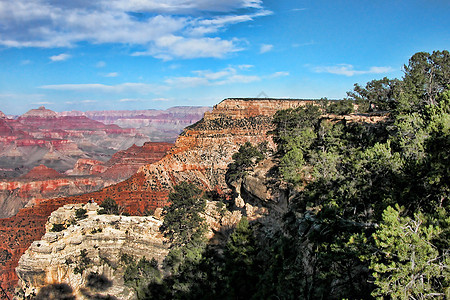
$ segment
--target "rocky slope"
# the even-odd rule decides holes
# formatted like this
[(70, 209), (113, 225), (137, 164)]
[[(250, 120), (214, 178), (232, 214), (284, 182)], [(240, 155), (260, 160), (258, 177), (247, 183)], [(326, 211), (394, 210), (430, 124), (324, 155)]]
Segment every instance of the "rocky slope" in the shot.
[(60, 173), (52, 169), (42, 165), (34, 168), (28, 173), (19, 178), (0, 181), (0, 218), (4, 218), (12, 216), (21, 208), (27, 206), (31, 206), (46, 199), (84, 194), (99, 190), (105, 187), (129, 178), (137, 171), (140, 166), (158, 161), (162, 158), (173, 145), (170, 143), (157, 143), (149, 142), (141, 146), (134, 145), (126, 150), (120, 151), (113, 155), (111, 159), (105, 163), (103, 162), (90, 159), (79, 159), (69, 176)]
[(123, 128), (137, 128), (138, 132), (142, 133), (149, 137), (151, 141), (160, 142), (174, 142), (182, 130), (186, 127), (196, 122), (202, 118), (205, 112), (210, 111), (212, 107), (181, 106), (179, 107), (173, 107), (166, 110), (145, 110), (125, 111), (121, 110), (117, 111), (90, 111), (84, 112), (74, 111), (58, 113), (62, 116), (85, 116), (91, 119), (107, 124), (115, 124)]
[(165, 190), (182, 181), (191, 181), (205, 189), (226, 188), (225, 175), (228, 164), (232, 162), (232, 156), (246, 141), (256, 144), (266, 142), (273, 147), (273, 143), (267, 134), (272, 128), (271, 119), (277, 110), (292, 108), (312, 103), (312, 100), (283, 99), (244, 99), (226, 99), (215, 106), (211, 112), (206, 112), (204, 118), (198, 122), (186, 128), (179, 137), (170, 152), (158, 163), (141, 167), (139, 171), (143, 173), (147, 179), (146, 188), (154, 190)]
[(126, 149), (134, 144), (142, 145), (149, 138), (131, 128), (123, 129), (116, 125), (106, 125), (100, 122), (92, 120), (84, 116), (61, 116), (50, 110), (41, 107), (30, 111), (16, 119), (0, 118), (0, 177), (16, 177), (24, 174), (34, 167), (42, 164), (62, 172), (72, 168), (78, 158), (89, 158), (106, 161), (117, 151)]
[(97, 175), (103, 178), (121, 180), (128, 178), (137, 172), (140, 166), (152, 163), (161, 160), (174, 144), (166, 142), (148, 142), (141, 146), (134, 145), (126, 150), (123, 150), (116, 153), (107, 162), (103, 162), (90, 159), (79, 159), (76, 164), (73, 170), (68, 173), (74, 175)]
[[(94, 203), (80, 204), (66, 205), (58, 209), (51, 214), (45, 227), (47, 233), (38, 241), (34, 241), (20, 259), (16, 272), (19, 278), (15, 299), (25, 299), (37, 295), (50, 285), (65, 285), (77, 299), (103, 299), (107, 297), (116, 297), (113, 299), (135, 299), (131, 288), (125, 285), (123, 275), (128, 264), (122, 260), (124, 254), (136, 261), (144, 257), (148, 260), (154, 258), (160, 265), (168, 252), (168, 245), (158, 229), (162, 223), (156, 212), (156, 217), (98, 215), (99, 206)], [(216, 202), (207, 202), (205, 217), (210, 229), (209, 237), (216, 236), (216, 232), (229, 230), (235, 227), (242, 215), (237, 211), (224, 213), (219, 211)], [(86, 213), (84, 218), (77, 217), (76, 212), (80, 209), (85, 209)], [(54, 230), (55, 226), (61, 228), (60, 232)], [(101, 282), (101, 286), (93, 284)]]
[[(19, 290), (17, 298), (21, 299), (37, 295), (42, 287), (53, 284), (67, 284), (72, 290), (77, 299), (91, 299), (88, 297), (103, 297), (112, 296), (118, 299), (133, 299), (133, 290), (123, 284), (123, 276), (126, 266), (121, 260), (122, 255), (132, 256), (136, 261), (143, 257), (150, 259), (155, 258), (160, 264), (167, 253), (167, 245), (163, 243), (163, 238), (159, 231), (160, 221), (152, 217), (132, 217), (109, 215), (97, 215), (99, 206), (93, 202), (88, 204), (66, 205), (60, 208), (51, 214), (46, 225), (46, 232), (40, 241), (34, 241), (21, 258), (16, 270), (19, 278)], [(75, 211), (81, 208), (87, 210), (87, 216), (83, 219), (76, 219)], [(58, 232), (51, 231), (55, 224), (62, 225), (68, 228)], [(101, 279), (103, 284), (99, 286), (94, 285)]]
[[(44, 177), (42, 171), (43, 167), (36, 167), (23, 177), (15, 180), (0, 182), (0, 218), (4, 218), (12, 216), (18, 212), (22, 207), (34, 205), (42, 200), (64, 196), (75, 195), (87, 193), (97, 190), (116, 182), (112, 180), (105, 180), (104, 178), (91, 176), (87, 177), (70, 177), (60, 174), (61, 176)], [(51, 173), (48, 170), (56, 171), (45, 167), (47, 173)]]

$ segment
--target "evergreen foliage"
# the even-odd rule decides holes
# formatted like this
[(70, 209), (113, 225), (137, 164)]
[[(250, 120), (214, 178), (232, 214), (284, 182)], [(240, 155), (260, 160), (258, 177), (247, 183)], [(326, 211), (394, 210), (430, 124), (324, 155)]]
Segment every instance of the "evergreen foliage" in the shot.
[(234, 153), (232, 157), (234, 162), (229, 165), (227, 170), (226, 177), (227, 182), (241, 178), (246, 175), (246, 171), (264, 158), (264, 151), (266, 151), (267, 146), (264, 144), (262, 144), (257, 147), (253, 146), (250, 142), (247, 142), (239, 148), (238, 152)]
[(96, 212), (99, 214), (103, 214), (118, 215), (122, 214), (123, 210), (123, 208), (119, 205), (117, 204), (115, 200), (109, 197), (107, 197), (100, 205), (101, 209), (100, 209)]
[(75, 211), (76, 220), (77, 219), (79, 220), (87, 218), (87, 210), (83, 208), (80, 208)]
[[(199, 190), (187, 183), (181, 184), (170, 198), (172, 205), (167, 208), (163, 228), (166, 237), (173, 243), (166, 261), (166, 270), (169, 274), (161, 282), (155, 281), (147, 286), (146, 299), (183, 299), (450, 299), (450, 213), (450, 63), (448, 51), (436, 51), (431, 54), (420, 52), (411, 57), (402, 79), (384, 79), (371, 81), (364, 87), (357, 85), (348, 96), (361, 107), (367, 107), (374, 111), (387, 111), (388, 120), (377, 124), (355, 123), (321, 117), (328, 104), (308, 106), (276, 112), (273, 121), (273, 138), (278, 147), (275, 157), (279, 162), (279, 183), (286, 181), (292, 192), (287, 211), (279, 228), (262, 223), (256, 225), (243, 218), (222, 249), (206, 244), (201, 213), (204, 207)], [(234, 157), (228, 174), (242, 174), (254, 166), (259, 156), (251, 144), (243, 146)]]

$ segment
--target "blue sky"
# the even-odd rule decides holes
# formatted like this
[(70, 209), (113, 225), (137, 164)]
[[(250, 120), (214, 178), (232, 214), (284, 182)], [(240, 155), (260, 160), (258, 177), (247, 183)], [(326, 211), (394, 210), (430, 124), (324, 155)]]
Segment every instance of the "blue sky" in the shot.
[(54, 110), (162, 109), (179, 105), (213, 105), (227, 97), (256, 97), (262, 90), (270, 97), (311, 98), (343, 98), (356, 82), (364, 85), (369, 80), (385, 77), (396, 78), (402, 77), (402, 67), (415, 52), (450, 49), (450, 0), (350, 0), (346, 1), (310, 0), (73, 0), (69, 1), (49, 0), (0, 0), (0, 110), (8, 114), (20, 114), (42, 105)]

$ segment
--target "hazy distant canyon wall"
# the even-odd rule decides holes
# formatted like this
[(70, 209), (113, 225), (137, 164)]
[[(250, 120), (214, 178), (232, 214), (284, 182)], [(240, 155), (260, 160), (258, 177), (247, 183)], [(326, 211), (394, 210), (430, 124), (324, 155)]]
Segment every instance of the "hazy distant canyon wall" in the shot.
[(136, 128), (137, 131), (149, 137), (151, 141), (160, 142), (174, 142), (184, 128), (196, 122), (202, 118), (205, 112), (211, 111), (212, 107), (181, 106), (170, 108), (166, 110), (142, 110), (126, 111), (122, 110), (114, 111), (89, 111), (85, 112), (73, 111), (58, 113), (62, 116), (85, 116), (91, 119), (107, 124), (114, 124), (124, 128)]

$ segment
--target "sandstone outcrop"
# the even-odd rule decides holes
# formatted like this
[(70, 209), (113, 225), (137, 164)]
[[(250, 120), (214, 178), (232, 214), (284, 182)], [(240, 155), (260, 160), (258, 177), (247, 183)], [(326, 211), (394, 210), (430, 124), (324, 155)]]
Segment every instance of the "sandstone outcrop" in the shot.
[(18, 213), (13, 217), (0, 219), (0, 240), (4, 242), (0, 244), (0, 280), (3, 286), (11, 296), (18, 278), (14, 271), (20, 257), (33, 241), (38, 240), (45, 232), (44, 227), (50, 214), (55, 210), (62, 206), (69, 204), (85, 203), (94, 200), (98, 203), (102, 203), (107, 198), (112, 198), (119, 204), (125, 208), (125, 211), (133, 215), (141, 215), (148, 210), (152, 210), (166, 205), (169, 191), (154, 191), (145, 189), (145, 176), (141, 173), (137, 173), (130, 178), (120, 183), (109, 186), (98, 191), (76, 196), (37, 201), (34, 206), (20, 209)]
[(206, 112), (203, 119), (185, 129), (178, 138), (175, 145), (167, 155), (157, 163), (141, 167), (138, 172), (144, 173), (147, 180), (146, 188), (154, 190), (166, 190), (183, 181), (190, 181), (205, 189), (210, 190), (216, 188), (226, 189), (225, 176), (228, 164), (232, 163), (232, 155), (238, 151), (239, 147), (247, 141), (256, 144), (263, 142), (268, 142), (270, 147), (274, 146), (267, 132), (273, 128), (271, 121), (273, 116), (278, 110), (299, 107), (315, 101), (309, 100), (283, 99), (245, 99), (226, 99), (214, 106), (212, 112)]
[[(101, 215), (96, 214), (99, 207), (95, 202), (86, 204), (65, 205), (51, 214), (46, 225), (46, 232), (40, 241), (35, 241), (22, 256), (16, 269), (19, 279), (17, 299), (21, 299), (38, 294), (40, 289), (50, 284), (61, 283), (69, 285), (77, 299), (88, 299), (93, 296), (98, 297), (112, 296), (118, 299), (134, 299), (134, 291), (125, 285), (123, 281), (123, 276), (126, 266), (121, 260), (122, 255), (133, 257), (136, 261), (143, 257), (150, 259), (155, 258), (160, 264), (168, 251), (167, 245), (163, 243), (163, 237), (159, 231), (160, 221), (152, 217)], [(100, 289), (93, 288), (90, 281), (96, 276), (103, 279), (105, 285)], [(76, 210), (81, 208), (87, 211), (85, 219), (77, 219)], [(55, 225), (67, 228), (57, 233), (53, 229)]]

